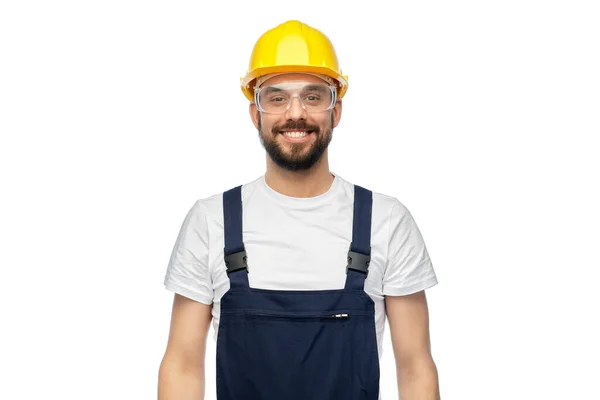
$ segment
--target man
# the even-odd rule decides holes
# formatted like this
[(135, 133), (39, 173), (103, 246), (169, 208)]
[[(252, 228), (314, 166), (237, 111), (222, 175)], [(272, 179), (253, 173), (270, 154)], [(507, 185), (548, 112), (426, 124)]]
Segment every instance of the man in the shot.
[(333, 46), (323, 33), (298, 21), (288, 21), (264, 33), (254, 47), (247, 75), (241, 81), (242, 91), (250, 101), (249, 112), (267, 154), (267, 172), (256, 180), (207, 198), (197, 200), (186, 216), (173, 250), (165, 279), (166, 288), (175, 293), (169, 339), (159, 373), (158, 400), (204, 399), (205, 388), (204, 373), (206, 336), (212, 320), (217, 344), (217, 400), (324, 400), (381, 400), (379, 363), (386, 316), (388, 320), (397, 369), (398, 389), (403, 400), (439, 400), (437, 372), (430, 350), (427, 303), (424, 290), (438, 283), (425, 245), (411, 213), (397, 199), (354, 185), (329, 170), (327, 149), (342, 113), (342, 98), (348, 88), (347, 77), (342, 75)]

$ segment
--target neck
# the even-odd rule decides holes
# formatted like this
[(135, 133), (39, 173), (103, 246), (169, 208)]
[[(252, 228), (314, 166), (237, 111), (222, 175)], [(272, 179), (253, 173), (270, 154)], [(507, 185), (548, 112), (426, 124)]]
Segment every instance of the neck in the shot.
[(265, 175), (265, 180), (268, 186), (274, 190), (286, 196), (302, 198), (313, 197), (318, 196), (328, 191), (333, 183), (334, 177), (329, 170), (327, 159), (327, 154), (323, 154), (323, 156), (310, 170), (296, 171), (288, 171), (278, 166), (267, 156), (267, 167)]

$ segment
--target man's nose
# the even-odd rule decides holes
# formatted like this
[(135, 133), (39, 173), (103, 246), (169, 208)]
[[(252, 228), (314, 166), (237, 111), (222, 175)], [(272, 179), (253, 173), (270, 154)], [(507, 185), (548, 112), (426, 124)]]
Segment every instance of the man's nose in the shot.
[(303, 106), (298, 96), (295, 96), (291, 98), (289, 106), (286, 112), (286, 119), (299, 120), (306, 119), (306, 111)]

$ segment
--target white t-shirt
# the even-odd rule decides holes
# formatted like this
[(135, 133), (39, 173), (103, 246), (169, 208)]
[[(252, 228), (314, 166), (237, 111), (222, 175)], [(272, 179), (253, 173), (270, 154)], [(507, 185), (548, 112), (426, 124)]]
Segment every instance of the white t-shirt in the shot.
[[(321, 195), (309, 198), (297, 198), (284, 195), (267, 186), (264, 176), (243, 185), (241, 192), (243, 207), (243, 240), (248, 259), (249, 285), (253, 288), (279, 290), (314, 290), (343, 289), (346, 281), (347, 255), (352, 237), (354, 186), (332, 172), (335, 177), (329, 190)], [(373, 191), (371, 247), (371, 259), (364, 289), (374, 301), (379, 358), (382, 354), (382, 342), (386, 317), (384, 296), (405, 295), (429, 288), (438, 283), (422, 236), (408, 209), (397, 199)], [(213, 304), (212, 311), (214, 332), (213, 339), (217, 341), (220, 311), (220, 298), (231, 288), (224, 261), (223, 192), (207, 198), (196, 200), (184, 220), (172, 252), (164, 281), (166, 289), (205, 304)]]

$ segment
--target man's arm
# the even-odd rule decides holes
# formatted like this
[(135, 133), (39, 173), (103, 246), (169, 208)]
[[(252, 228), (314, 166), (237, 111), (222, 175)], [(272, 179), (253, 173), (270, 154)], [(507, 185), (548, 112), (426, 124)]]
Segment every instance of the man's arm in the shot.
[(440, 396), (437, 369), (432, 357), (430, 346), (429, 321), (428, 309), (425, 292), (424, 290), (413, 294), (402, 296), (385, 296), (387, 318), (389, 322), (391, 339), (396, 363), (398, 388), (401, 400), (439, 400)]
[(212, 305), (207, 305), (190, 299), (175, 293), (173, 305), (169, 337), (165, 354), (159, 367), (158, 392), (158, 400), (203, 400), (205, 395), (205, 354), (207, 337), (212, 317)]

